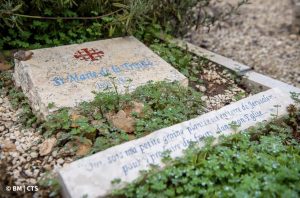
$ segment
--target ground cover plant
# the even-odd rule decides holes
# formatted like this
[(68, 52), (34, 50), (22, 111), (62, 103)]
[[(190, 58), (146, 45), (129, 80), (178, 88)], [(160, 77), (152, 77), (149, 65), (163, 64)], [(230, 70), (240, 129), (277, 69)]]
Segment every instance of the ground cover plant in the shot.
[[(29, 102), (21, 90), (15, 87), (12, 80), (12, 74), (10, 71), (1, 73), (0, 77), (2, 81), (2, 94), (8, 95), (14, 108), (21, 108), (20, 121), (27, 127), (32, 127), (36, 128), (47, 138), (54, 136), (58, 137), (59, 142), (56, 147), (60, 147), (71, 141), (79, 141), (89, 145), (93, 146), (92, 153), (94, 153), (129, 140), (146, 135), (156, 130), (166, 127), (191, 119), (208, 111), (206, 103), (203, 99), (205, 92), (197, 89), (197, 87), (205, 82), (201, 78), (204, 68), (209, 69), (209, 61), (201, 57), (196, 57), (190, 53), (177, 47), (173, 44), (169, 44), (156, 38), (154, 34), (148, 34), (145, 39), (151, 49), (153, 50), (187, 77), (189, 81), (189, 87), (185, 88), (177, 83), (165, 83), (167, 82), (153, 83), (140, 87), (132, 93), (128, 93), (124, 95), (118, 93), (116, 87), (112, 90), (102, 93), (95, 93), (95, 101), (82, 103), (76, 110), (66, 109), (62, 109), (52, 115), (45, 121), (37, 118), (32, 111), (30, 107)], [(126, 113), (127, 121), (132, 125), (119, 128), (112, 118), (120, 115), (120, 111)], [(238, 83), (240, 78), (225, 70), (222, 70), (232, 82)], [(246, 97), (247, 93), (243, 91), (244, 95), (238, 99)], [(52, 108), (56, 104), (49, 104), (48, 108)], [(134, 111), (136, 105), (139, 105), (137, 112)], [(114, 78), (110, 77), (110, 78), (114, 85)], [(74, 146), (67, 144), (67, 148)], [(75, 145), (74, 152), (77, 149)]]
[[(41, 129), (47, 137), (55, 135), (59, 132), (59, 144), (63, 145), (68, 141), (78, 137), (84, 140), (93, 142), (94, 146), (92, 152), (97, 152), (130, 139), (140, 137), (154, 131), (192, 118), (204, 113), (200, 93), (188, 88), (181, 87), (178, 83), (174, 83), (159, 82), (139, 87), (131, 94), (120, 95), (116, 92), (99, 93), (95, 97), (94, 101), (84, 103), (74, 112), (64, 109), (52, 116), (50, 116), (48, 121), (41, 125)], [(125, 123), (118, 124), (123, 118)], [(124, 117), (119, 118), (122, 114)]]
[(129, 184), (123, 189), (117, 190), (113, 193), (114, 197), (222, 197), (299, 197), (300, 191), (300, 127), (300, 111), (295, 106), (291, 105), (288, 109), (290, 115), (281, 120), (274, 120), (268, 124), (261, 124), (246, 131), (229, 136), (221, 138), (218, 145), (212, 145), (212, 139), (208, 139), (205, 147), (201, 149), (193, 146), (187, 150), (184, 157), (173, 160), (166, 158), (165, 161), (166, 167), (162, 170), (157, 167), (152, 168), (152, 170), (142, 172), (142, 176), (133, 183)]
[[(202, 99), (205, 93), (197, 90), (197, 86), (203, 83), (200, 76), (204, 68), (208, 66), (208, 61), (200, 57), (196, 57), (184, 50), (180, 49), (174, 45), (166, 43), (153, 37), (151, 42), (149, 33), (147, 42), (150, 47), (172, 65), (187, 76), (189, 80), (190, 87), (185, 88), (176, 83), (165, 83), (167, 82), (153, 83), (140, 87), (132, 93), (128, 93), (124, 95), (119, 94), (117, 89), (102, 93), (95, 93), (95, 101), (82, 103), (76, 110), (66, 109), (62, 109), (49, 117), (47, 121), (39, 120), (33, 113), (27, 99), (21, 91), (13, 85), (12, 76), (11, 71), (1, 73), (1, 94), (7, 95), (14, 107), (23, 109), (19, 115), (20, 121), (27, 127), (32, 127), (44, 135), (45, 138), (51, 138), (55, 137), (57, 140), (55, 147), (63, 157), (71, 156), (75, 158), (80, 158), (85, 156), (105, 149), (110, 147), (148, 134), (156, 130), (181, 122), (185, 121), (200, 115), (208, 111), (206, 104)], [(57, 196), (59, 192), (59, 185), (56, 179), (50, 175), (46, 175), (44, 179), (40, 181), (41, 189), (43, 186), (49, 190), (51, 186), (50, 196)], [(129, 126), (123, 123), (123, 127), (118, 124), (118, 116), (124, 116), (120, 118), (125, 120), (125, 122), (131, 123)], [(229, 79), (236, 81), (238, 78), (228, 72)], [(55, 104), (49, 104), (49, 108), (55, 107)], [(112, 76), (110, 81), (115, 82)]]

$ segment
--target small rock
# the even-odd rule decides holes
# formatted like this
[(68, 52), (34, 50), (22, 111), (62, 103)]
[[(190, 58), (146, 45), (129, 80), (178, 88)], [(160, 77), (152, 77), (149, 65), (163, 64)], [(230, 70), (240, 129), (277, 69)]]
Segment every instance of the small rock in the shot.
[(32, 172), (29, 170), (25, 170), (24, 172), (27, 176), (31, 177), (32, 176)]
[(203, 101), (205, 101), (209, 98), (206, 96), (202, 96), (201, 99)]
[(0, 126), (0, 132), (2, 132), (6, 129), (5, 128), (4, 126)]
[(222, 84), (220, 80), (216, 80), (216, 82), (215, 80), (216, 84), (221, 85)]
[(28, 179), (30, 180), (27, 180), (29, 184), (35, 185), (37, 183), (36, 179), (32, 178)]
[(10, 127), (14, 124), (12, 123), (14, 122), (8, 121), (4, 123), (5, 127), (9, 129), (10, 128), (12, 128)]
[(62, 132), (58, 132), (56, 135), (56, 139), (60, 139), (63, 133)]
[(35, 151), (39, 149), (38, 148), (37, 146), (32, 146), (31, 149)]
[(202, 92), (206, 92), (206, 90), (207, 90), (205, 86), (199, 86), (199, 88), (198, 89)]
[(20, 156), (19, 160), (20, 158), (20, 163), (22, 163), (26, 162), (26, 161), (25, 157), (21, 156)]
[(99, 126), (103, 125), (103, 121), (101, 120), (92, 120), (91, 123), (93, 126)]
[(131, 117), (126, 115), (125, 111), (121, 110), (115, 115), (107, 117), (117, 129), (118, 128), (126, 132), (126, 133), (130, 133), (134, 132), (135, 119)]
[(69, 163), (64, 163), (63, 166), (63, 168), (65, 168), (69, 166), (71, 164)]
[(59, 151), (55, 150), (52, 152), (52, 156), (55, 157), (57, 156), (58, 152)]
[(48, 162), (52, 162), (53, 161), (53, 157), (51, 156), (49, 156), (48, 161)]
[(32, 157), (30, 158), (37, 158), (38, 157), (38, 153), (36, 152), (31, 152), (30, 156)]
[(53, 148), (56, 143), (56, 138), (52, 137), (52, 138), (47, 139), (41, 144), (39, 148), (40, 150), (39, 149), (39, 154), (42, 156), (49, 155), (47, 154), (51, 153)]
[(14, 178), (19, 178), (20, 176), (20, 172), (17, 170), (13, 170), (13, 174)]
[(142, 114), (144, 108), (144, 104), (142, 103), (137, 102), (133, 101), (132, 104), (133, 102), (133, 107), (132, 112), (134, 112), (138, 114), (138, 115)]
[(14, 158), (15, 158), (19, 157), (19, 153), (17, 152), (12, 152), (10, 155)]
[(49, 171), (52, 169), (51, 166), (52, 165), (47, 164), (42, 167), (46, 170)]
[(288, 37), (290, 37), (290, 39), (295, 40), (297, 39), (297, 35), (296, 34), (292, 34)]
[(62, 164), (64, 163), (64, 160), (61, 158), (60, 157), (57, 161), (57, 163), (61, 165)]
[(5, 142), (0, 143), (0, 147), (2, 151), (7, 152), (11, 152), (16, 151), (16, 145), (8, 140), (3, 141)]
[(39, 172), (38, 168), (37, 170), (36, 168), (33, 172), (33, 176), (36, 177), (38, 176)]
[(80, 143), (76, 152), (76, 155), (79, 156), (83, 156), (89, 153), (89, 152), (91, 148), (91, 144), (85, 143), (87, 144)]

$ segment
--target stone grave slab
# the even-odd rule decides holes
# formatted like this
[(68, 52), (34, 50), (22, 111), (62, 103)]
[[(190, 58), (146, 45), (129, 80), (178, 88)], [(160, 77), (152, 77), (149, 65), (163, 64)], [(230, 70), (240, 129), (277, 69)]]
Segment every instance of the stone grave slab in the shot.
[[(103, 91), (108, 88), (112, 89), (114, 83), (118, 89), (119, 94), (127, 90), (132, 91), (137, 87), (145, 84), (151, 81), (179, 81), (183, 86), (187, 86), (188, 82), (187, 78), (166, 62), (134, 37), (123, 37), (118, 38), (57, 47), (34, 50), (32, 58), (26, 61), (21, 61), (15, 60), (15, 70), (14, 77), (16, 85), (21, 87), (23, 91), (30, 101), (34, 111), (42, 114), (44, 117), (50, 113), (62, 107), (73, 107), (83, 101), (91, 101), (94, 97), (93, 91)], [(54, 104), (55, 108), (48, 110), (48, 104)]]
[(171, 126), (154, 132), (142, 138), (121, 144), (88, 157), (83, 158), (72, 163), (70, 165), (59, 170), (59, 175), (63, 190), (64, 197), (68, 197), (77, 198), (86, 196), (91, 198), (96, 197), (104, 197), (110, 193), (115, 187), (121, 187), (124, 183), (119, 184), (119, 186), (115, 186), (110, 182), (115, 179), (120, 179), (124, 182), (131, 182), (139, 176), (139, 171), (148, 169), (150, 164), (162, 165), (161, 160), (163, 151), (170, 151), (171, 157), (178, 157), (183, 155), (183, 150), (187, 148), (190, 142), (196, 142), (200, 146), (204, 145), (203, 138), (210, 136), (217, 137), (221, 135), (228, 135), (236, 132), (229, 126), (234, 122), (239, 125), (238, 131), (244, 130), (260, 122), (266, 122), (275, 117), (280, 117), (286, 114), (286, 109), (290, 104), (294, 103), (289, 94), (278, 89), (274, 88), (249, 97), (215, 111), (210, 112), (194, 119)]

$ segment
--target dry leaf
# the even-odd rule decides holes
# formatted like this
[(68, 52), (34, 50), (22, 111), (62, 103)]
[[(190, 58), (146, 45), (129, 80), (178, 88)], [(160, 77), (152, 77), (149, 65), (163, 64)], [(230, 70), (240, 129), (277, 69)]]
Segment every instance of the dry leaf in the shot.
[(71, 127), (74, 128), (78, 128), (79, 127), (78, 123), (76, 123), (78, 119), (82, 118), (84, 117), (79, 114), (80, 113), (75, 112), (72, 112), (70, 116), (72, 122)]
[(110, 116), (108, 116), (108, 118), (116, 128), (118, 128), (126, 132), (126, 133), (130, 133), (134, 132), (135, 120), (135, 119), (130, 116), (127, 116), (125, 112), (126, 111), (120, 110), (117, 114)]
[(16, 145), (10, 141), (9, 140), (5, 140), (4, 142), (0, 144), (0, 147), (2, 151), (7, 152), (11, 152), (16, 151)]
[(79, 143), (79, 144), (76, 154), (78, 156), (83, 156), (89, 153), (91, 149), (91, 144), (87, 143)]
[(39, 150), (40, 148), (39, 153), (42, 157), (43, 156), (47, 155), (52, 152), (54, 145), (55, 147), (56, 142), (56, 138), (52, 137), (52, 138), (47, 139), (40, 145)]
[(130, 115), (134, 112), (135, 114), (136, 112), (138, 116), (143, 116), (143, 114), (144, 104), (142, 103), (137, 102), (133, 101), (131, 106), (126, 107), (124, 110), (127, 116), (132, 116)]

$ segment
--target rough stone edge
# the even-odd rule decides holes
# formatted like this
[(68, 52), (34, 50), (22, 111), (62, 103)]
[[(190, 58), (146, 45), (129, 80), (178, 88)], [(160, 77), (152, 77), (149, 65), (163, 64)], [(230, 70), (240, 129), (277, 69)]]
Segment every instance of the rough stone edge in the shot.
[[(49, 111), (45, 111), (47, 108), (38, 103), (40, 96), (38, 90), (30, 88), (30, 85), (32, 85), (32, 79), (28, 72), (26, 72), (27, 67), (29, 67), (26, 63), (25, 61), (20, 61), (16, 59), (13, 61), (15, 62), (15, 66), (13, 76), (13, 80), (15, 84), (16, 87), (21, 89), (25, 96), (27, 97), (31, 107), (34, 114), (44, 119), (49, 115)], [(21, 83), (25, 84), (22, 87)], [(31, 100), (28, 98), (33, 98), (33, 100)], [(46, 112), (43, 114), (40, 112)], [(43, 111), (41, 109), (41, 108), (45, 110)]]

